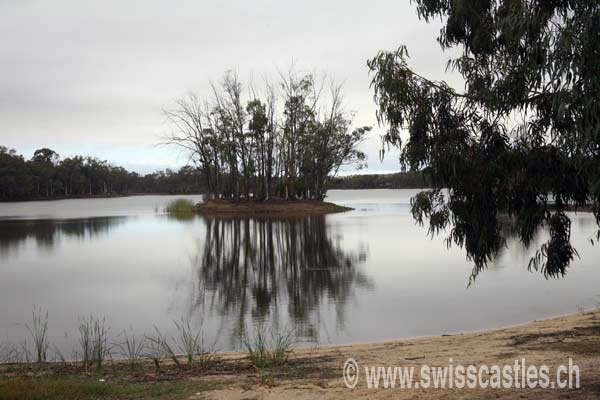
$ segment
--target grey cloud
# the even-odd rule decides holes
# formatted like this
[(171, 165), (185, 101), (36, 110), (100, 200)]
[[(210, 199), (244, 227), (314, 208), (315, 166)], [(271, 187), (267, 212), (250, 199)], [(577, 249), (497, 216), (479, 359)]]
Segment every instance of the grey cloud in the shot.
[[(356, 111), (356, 124), (376, 125), (366, 61), (381, 49), (393, 49), (402, 43), (408, 45), (416, 69), (435, 79), (449, 79), (452, 84), (461, 84), (457, 77), (444, 74), (445, 59), (434, 40), (440, 27), (419, 22), (409, 1), (390, 0), (369, 2), (355, 1), (169, 1), (6, 1), (0, 0), (0, 143), (21, 149), (39, 145), (53, 146), (61, 153), (72, 152), (74, 142), (84, 141), (87, 149), (96, 146), (114, 163), (132, 163), (125, 148), (136, 154), (134, 162), (148, 164), (159, 158), (161, 165), (173, 152), (151, 146), (165, 130), (160, 110), (190, 89), (207, 96), (209, 80), (218, 80), (226, 69), (236, 69), (242, 78), (275, 76), (278, 68), (286, 68), (294, 59), (300, 68), (325, 70), (337, 79), (345, 82), (347, 108)], [(380, 129), (364, 146), (369, 155), (369, 170), (387, 170), (398, 164), (394, 158), (380, 165), (377, 156)], [(179, 165), (181, 160), (173, 159), (172, 164)], [(110, 146), (119, 147), (111, 153)]]

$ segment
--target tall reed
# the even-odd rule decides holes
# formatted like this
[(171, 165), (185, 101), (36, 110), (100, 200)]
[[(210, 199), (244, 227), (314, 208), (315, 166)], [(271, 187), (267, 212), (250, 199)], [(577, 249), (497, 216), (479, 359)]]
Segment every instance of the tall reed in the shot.
[(79, 341), (83, 366), (86, 370), (90, 365), (95, 365), (97, 371), (101, 371), (104, 360), (110, 355), (110, 348), (108, 344), (108, 329), (105, 324), (105, 318), (100, 319), (90, 316), (89, 318), (80, 318), (79, 331), (80, 336)]
[(273, 328), (270, 329), (270, 336), (265, 326), (259, 325), (254, 329), (254, 333), (251, 337), (246, 333), (242, 338), (242, 343), (246, 349), (250, 361), (255, 367), (259, 368), (282, 365), (287, 362), (295, 341), (295, 334), (293, 330), (289, 329), (285, 329), (281, 330)]
[(202, 350), (201, 341), (201, 329), (195, 330), (192, 327), (189, 319), (181, 318), (180, 322), (173, 321), (178, 333), (177, 344), (179, 350), (186, 358), (188, 364), (192, 364), (194, 356)]
[[(173, 347), (169, 343), (168, 339), (155, 325), (154, 329), (155, 331), (154, 335), (147, 336), (150, 341), (153, 345), (157, 349), (167, 358), (171, 359), (177, 367), (181, 367), (181, 364)], [(155, 359), (155, 364), (158, 368), (158, 365)]]
[(24, 362), (24, 356), (22, 348), (16, 345), (9, 343), (4, 343), (0, 345), (0, 364), (18, 364)]
[(32, 326), (26, 325), (32, 338), (37, 362), (42, 363), (47, 361), (47, 353), (50, 346), (49, 344), (47, 335), (48, 331), (48, 312), (43, 313), (41, 307), (36, 309), (35, 305), (32, 312)]
[(145, 335), (145, 347), (146, 351), (145, 355), (150, 358), (153, 362), (156, 370), (158, 373), (160, 370), (160, 366), (162, 361), (165, 356), (161, 342), (161, 337), (154, 335)]
[(143, 335), (139, 339), (132, 333), (130, 337), (124, 329), (123, 334), (124, 338), (124, 342), (117, 344), (117, 347), (121, 350), (121, 354), (129, 363), (132, 368), (138, 365), (141, 365), (141, 361), (144, 355), (145, 343), (145, 336)]

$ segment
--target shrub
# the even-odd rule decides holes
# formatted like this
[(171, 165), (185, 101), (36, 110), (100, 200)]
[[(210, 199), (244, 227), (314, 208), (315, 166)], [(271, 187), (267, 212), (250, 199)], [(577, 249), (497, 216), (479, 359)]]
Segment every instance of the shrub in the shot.
[(169, 213), (184, 214), (191, 214), (196, 212), (196, 208), (195, 204), (191, 201), (186, 199), (177, 199), (169, 202), (165, 209), (165, 211)]

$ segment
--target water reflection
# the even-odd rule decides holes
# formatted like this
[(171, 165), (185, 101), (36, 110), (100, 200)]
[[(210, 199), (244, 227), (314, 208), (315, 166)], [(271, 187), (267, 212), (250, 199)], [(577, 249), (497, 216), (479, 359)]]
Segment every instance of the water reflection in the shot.
[(472, 266), (465, 258), (465, 251), (455, 246), (447, 250), (442, 237), (427, 238), (427, 229), (414, 224), (408, 202), (414, 191), (342, 191), (333, 193), (331, 201), (356, 208), (352, 212), (325, 216), (291, 219), (206, 219), (195, 216), (167, 216), (160, 211), (176, 196), (146, 196), (125, 198), (26, 203), (0, 203), (0, 313), (0, 341), (19, 343), (28, 333), (24, 325), (30, 320), (33, 305), (40, 305), (50, 313), (50, 341), (68, 355), (78, 344), (78, 316), (105, 316), (115, 337), (124, 329), (140, 335), (151, 332), (155, 325), (170, 336), (176, 335), (172, 321), (185, 316), (202, 316), (207, 345), (219, 337), (218, 351), (239, 349), (238, 334), (258, 323), (293, 328), (306, 339), (314, 338), (321, 344), (339, 344), (461, 332), (499, 327), (576, 311), (578, 307), (596, 306), (600, 276), (598, 265), (599, 247), (590, 244), (598, 229), (592, 213), (572, 214), (572, 242), (581, 255), (563, 280), (544, 280), (539, 273), (526, 272), (530, 257), (548, 238), (548, 229), (541, 229), (528, 249), (511, 236), (511, 221), (502, 221), (507, 245), (501, 249), (488, 271), (480, 275), (472, 286), (466, 289)]
[(95, 218), (73, 219), (22, 220), (16, 219), (0, 220), (0, 257), (6, 258), (9, 254), (18, 252), (20, 247), (25, 244), (28, 240), (33, 240), (37, 246), (47, 252), (51, 252), (59, 241), (61, 237), (68, 237), (81, 240), (90, 239), (99, 235), (108, 233), (110, 229), (124, 222), (127, 217), (99, 217)]
[[(549, 240), (548, 227), (543, 224), (535, 228), (529, 243), (525, 243), (520, 239), (516, 220), (507, 216), (500, 216), (500, 235), (504, 243), (497, 251), (494, 255), (493, 262), (488, 265), (488, 269), (495, 270), (507, 267), (507, 265), (499, 261), (508, 256), (514, 258), (525, 259), (533, 256), (535, 250), (540, 249), (543, 244)], [(572, 222), (572, 230), (589, 230), (595, 226), (595, 222), (594, 218), (590, 218), (590, 214), (580, 213), (567, 213)], [(577, 247), (577, 243), (573, 242), (574, 247)], [(588, 240), (594, 237), (591, 235)], [(523, 266), (528, 267), (528, 263)]]
[(282, 316), (291, 324), (299, 336), (315, 339), (318, 335), (318, 312), (322, 305), (330, 304), (334, 307), (338, 327), (343, 327), (346, 317), (346, 307), (356, 288), (370, 288), (373, 284), (360, 267), (366, 260), (368, 254), (364, 246), (350, 251), (342, 246), (341, 232), (328, 224), (325, 216), (310, 216), (301, 218), (276, 219), (272, 218), (258, 219), (221, 219), (205, 218), (206, 236), (195, 262), (197, 278), (195, 305), (233, 320), (233, 337), (243, 334), (247, 317), (252, 324), (268, 320), (272, 325), (278, 325)]

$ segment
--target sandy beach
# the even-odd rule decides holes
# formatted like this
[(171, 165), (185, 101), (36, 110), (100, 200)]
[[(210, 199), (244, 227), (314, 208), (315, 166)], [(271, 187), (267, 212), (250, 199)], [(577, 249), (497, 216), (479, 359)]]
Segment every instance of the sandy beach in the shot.
[[(598, 399), (600, 394), (600, 310), (593, 310), (500, 329), (445, 336), (425, 337), (376, 343), (293, 349), (287, 361), (258, 368), (251, 363), (246, 352), (219, 352), (210, 363), (203, 364), (197, 360), (189, 365), (183, 357), (176, 363), (165, 359), (157, 370), (150, 359), (141, 360), (135, 368), (124, 360), (107, 361), (101, 372), (82, 368), (80, 363), (60, 363), (5, 365), (0, 370), (0, 399), (136, 399), (140, 398), (179, 399), (332, 399), (360, 398), (439, 399), (520, 399), (524, 398), (547, 399)], [(433, 374), (428, 375), (430, 386), (415, 388), (415, 384), (423, 385), (422, 368), (438, 369), (446, 367), (471, 366), (476, 369), (511, 366), (524, 360), (526, 366), (547, 367), (548, 382), (558, 382), (557, 371), (561, 366), (574, 365), (580, 373), (571, 375), (573, 387), (579, 375), (579, 387), (575, 388), (506, 386), (496, 388), (466, 385), (462, 388), (434, 385)], [(386, 388), (380, 378), (378, 388), (369, 387), (364, 368), (385, 367), (414, 368), (414, 375), (402, 384), (396, 379), (396, 388)], [(344, 366), (349, 358), (355, 359), (360, 374), (355, 386), (348, 389), (343, 373)], [(480, 375), (487, 382), (493, 381), (490, 369)], [(566, 385), (570, 374), (564, 371), (560, 378)]]
[[(266, 383), (261, 383), (258, 375), (248, 374), (227, 376), (227, 389), (206, 392), (196, 398), (223, 399), (312, 399), (316, 398), (341, 399), (353, 397), (416, 399), (461, 399), (484, 398), (511, 399), (525, 398), (548, 399), (596, 399), (600, 397), (600, 311), (594, 311), (557, 317), (502, 329), (437, 337), (427, 337), (370, 344), (323, 347), (295, 351), (289, 363), (318, 363), (323, 371), (321, 375), (315, 373), (287, 378), (274, 378)], [(555, 377), (556, 367), (568, 363), (569, 357), (580, 369), (581, 389), (488, 389), (477, 388), (451, 389), (409, 389), (405, 388), (385, 389), (369, 389), (363, 378), (353, 390), (347, 388), (342, 377), (343, 363), (350, 357), (354, 358), (359, 366), (414, 366), (417, 371), (424, 365), (433, 366), (446, 366), (451, 358), (454, 365), (512, 365), (517, 360), (526, 359), (527, 365), (545, 365), (549, 367), (551, 379)], [(230, 358), (242, 357), (231, 353)]]

